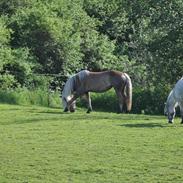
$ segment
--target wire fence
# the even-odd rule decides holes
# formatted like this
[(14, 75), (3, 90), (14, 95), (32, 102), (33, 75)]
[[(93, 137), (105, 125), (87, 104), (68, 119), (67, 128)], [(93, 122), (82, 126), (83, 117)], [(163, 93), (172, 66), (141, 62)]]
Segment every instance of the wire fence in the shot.
[[(33, 78), (35, 79), (35, 77), (42, 77), (38, 79), (40, 80), (38, 81), (43, 81), (45, 86), (44, 85), (45, 89), (44, 89), (47, 94), (47, 96), (45, 96), (48, 104), (48, 106), (50, 106), (54, 92), (55, 93), (59, 94), (61, 98), (62, 91), (66, 81), (67, 80), (69, 76), (67, 76), (61, 73), (56, 74), (46, 73), (31, 73), (30, 75), (26, 75)], [(17, 76), (15, 75), (20, 75), (24, 72), (12, 71), (6, 71), (2, 73), (0, 73), (0, 75), (5, 75), (7, 74)], [(36, 88), (37, 87), (32, 87), (32, 89)], [(30, 88), (31, 90), (31, 86), (29, 86)]]

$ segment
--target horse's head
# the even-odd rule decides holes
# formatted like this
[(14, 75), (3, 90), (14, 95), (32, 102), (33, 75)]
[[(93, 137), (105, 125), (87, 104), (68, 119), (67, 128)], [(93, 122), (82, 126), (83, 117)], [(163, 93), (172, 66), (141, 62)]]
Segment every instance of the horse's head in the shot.
[(167, 116), (168, 120), (169, 123), (173, 123), (173, 122), (175, 115), (175, 107), (171, 105), (169, 105), (166, 103), (165, 102), (164, 114)]
[(76, 108), (76, 101), (74, 101), (69, 107), (69, 111), (71, 112), (75, 112)]

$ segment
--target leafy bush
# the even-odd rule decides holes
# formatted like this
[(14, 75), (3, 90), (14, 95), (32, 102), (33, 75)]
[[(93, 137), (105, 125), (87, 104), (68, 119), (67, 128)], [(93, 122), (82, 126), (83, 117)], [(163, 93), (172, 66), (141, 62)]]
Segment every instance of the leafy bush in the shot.
[(6, 24), (5, 17), (0, 17), (0, 47), (1, 47), (8, 44), (10, 40), (10, 36), (11, 30), (6, 27)]
[(170, 91), (170, 86), (164, 85), (165, 86), (159, 85), (156, 86), (158, 87), (151, 89), (153, 88), (146, 89), (142, 89), (140, 88), (134, 89), (133, 94), (133, 107), (132, 112), (137, 113), (154, 114), (163, 114), (164, 112), (164, 104)]
[(14, 88), (18, 86), (18, 84), (16, 80), (13, 75), (7, 74), (2, 74), (4, 75), (0, 74), (0, 88), (3, 90), (8, 90), (12, 88)]
[[(35, 65), (33, 57), (29, 54), (29, 50), (24, 48), (14, 49), (7, 48), (2, 47), (4, 48), (0, 48), (0, 58), (1, 62), (0, 66), (1, 82), (6, 83), (7, 80), (9, 83), (11, 81), (5, 78), (8, 78), (6, 77), (11, 75), (13, 79), (11, 79), (12, 83), (10, 86), (10, 83), (8, 84), (9, 88), (11, 85), (13, 88), (20, 86), (18, 85), (25, 86), (25, 84), (28, 80), (29, 76), (32, 72)], [(2, 87), (1, 85), (0, 88)], [(4, 82), (3, 80), (4, 78)]]

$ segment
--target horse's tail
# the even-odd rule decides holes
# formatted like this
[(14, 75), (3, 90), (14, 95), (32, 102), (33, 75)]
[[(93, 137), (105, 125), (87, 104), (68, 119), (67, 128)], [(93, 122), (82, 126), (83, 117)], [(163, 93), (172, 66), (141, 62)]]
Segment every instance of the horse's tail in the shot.
[(128, 113), (131, 109), (132, 107), (132, 83), (130, 78), (125, 72), (126, 80), (126, 97), (125, 101), (126, 103)]

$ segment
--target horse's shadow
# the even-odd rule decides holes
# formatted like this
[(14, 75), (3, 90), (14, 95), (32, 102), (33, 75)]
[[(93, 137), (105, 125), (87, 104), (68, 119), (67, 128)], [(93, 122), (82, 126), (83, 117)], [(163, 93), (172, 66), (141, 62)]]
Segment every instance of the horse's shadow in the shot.
[(58, 111), (40, 111), (35, 113), (42, 114), (47, 114), (58, 115), (62, 114), (67, 115), (67, 114), (71, 114), (73, 113), (69, 113)]
[(132, 128), (163, 128), (168, 127), (170, 126), (164, 125), (162, 125), (158, 123), (141, 123), (131, 124), (127, 123), (129, 124), (120, 124), (116, 126), (118, 126)]

